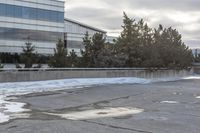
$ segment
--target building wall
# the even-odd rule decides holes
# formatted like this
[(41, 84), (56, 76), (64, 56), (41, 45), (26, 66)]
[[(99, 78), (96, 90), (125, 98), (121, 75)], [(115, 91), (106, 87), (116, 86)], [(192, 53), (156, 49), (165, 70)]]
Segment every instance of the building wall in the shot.
[(29, 36), (31, 42), (35, 45), (37, 53), (46, 54), (53, 54), (53, 49), (57, 45), (55, 45), (58, 38), (63, 38), (64, 26), (64, 2), (59, 1), (47, 0), (1, 0), (0, 3), (0, 52), (7, 52), (22, 53), (22, 45), (23, 47)]
[(84, 47), (82, 43), (83, 42), (83, 38), (85, 37), (86, 32), (88, 32), (88, 33), (91, 37), (96, 33), (101, 33), (105, 35), (106, 37), (106, 32), (102, 30), (86, 25), (79, 22), (67, 19), (65, 21), (65, 37), (67, 41), (67, 45), (68, 51), (69, 52), (73, 50), (75, 51), (78, 56), (81, 56), (81, 52), (79, 51), (84, 50)]
[(107, 36), (106, 40), (108, 41), (106, 42), (113, 43), (116, 41), (117, 41), (117, 37), (111, 36)]
[(192, 52), (194, 56), (198, 56), (200, 53), (200, 49), (192, 49)]
[[(69, 53), (73, 49), (79, 55), (81, 56), (80, 49), (84, 49), (82, 42), (86, 32), (88, 32), (91, 37), (96, 33), (103, 33), (106, 37), (106, 32), (100, 29), (86, 25), (76, 21), (72, 21), (68, 19), (64, 20), (64, 2), (55, 0), (0, 0), (0, 53), (22, 53), (22, 48), (28, 40), (36, 47), (36, 52), (40, 54), (49, 55), (54, 54), (54, 48), (56, 47), (56, 43), (59, 38), (63, 39), (65, 34), (65, 38), (67, 41), (67, 45)], [(109, 36), (107, 42), (112, 42), (112, 38), (111, 40)]]

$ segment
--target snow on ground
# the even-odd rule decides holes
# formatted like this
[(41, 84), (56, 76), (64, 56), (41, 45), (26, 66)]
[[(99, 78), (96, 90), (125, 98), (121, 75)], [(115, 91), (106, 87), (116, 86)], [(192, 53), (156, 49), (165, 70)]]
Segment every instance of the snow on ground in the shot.
[[(55, 80), (47, 81), (27, 82), (7, 83), (0, 83), (0, 123), (6, 122), (10, 120), (14, 115), (14, 119), (18, 115), (24, 115), (21, 113), (25, 112), (30, 111), (23, 108), (26, 104), (23, 103), (11, 102), (10, 96), (17, 95), (28, 94), (38, 92), (51, 91), (68, 89), (79, 88), (87, 87), (96, 85), (115, 84), (146, 84), (154, 82), (165, 81), (170, 81), (179, 80), (180, 78), (179, 79), (175, 78), (171, 78), (155, 79), (157, 80), (139, 78), (131, 77), (123, 77), (121, 78), (92, 78), (72, 79)], [(192, 76), (194, 77), (190, 77), (182, 78), (183, 79), (200, 79), (200, 77), (196, 76)]]
[(100, 109), (88, 110), (84, 111), (74, 112), (63, 114), (48, 113), (44, 113), (50, 115), (58, 116), (65, 119), (74, 120), (85, 120), (101, 118), (112, 117), (118, 117), (130, 115), (138, 114), (144, 111), (143, 109), (134, 108), (130, 107), (118, 107), (114, 108), (108, 108)]
[(159, 103), (163, 103), (172, 104), (178, 104), (180, 102), (176, 101), (162, 101)]
[(95, 85), (114, 84), (135, 84), (133, 83), (141, 84), (145, 84), (150, 83), (150, 80), (138, 78), (94, 78), (88, 79), (84, 78), (86, 79), (73, 79), (55, 80), (47, 81), (27, 82), (7, 83), (1, 83), (0, 86), (0, 123), (6, 122), (10, 120), (12, 118), (16, 118), (20, 115), (22, 115), (21, 113), (29, 111), (29, 110), (22, 108), (27, 104), (23, 103), (11, 102), (8, 100), (12, 100), (12, 96), (11, 99), (9, 96), (17, 95), (28, 94), (36, 92), (53, 91), (58, 90), (69, 89), (86, 87)]
[(195, 79), (197, 80), (200, 79), (200, 76), (198, 75), (194, 75), (196, 76), (191, 76), (183, 78), (184, 79), (186, 80)]

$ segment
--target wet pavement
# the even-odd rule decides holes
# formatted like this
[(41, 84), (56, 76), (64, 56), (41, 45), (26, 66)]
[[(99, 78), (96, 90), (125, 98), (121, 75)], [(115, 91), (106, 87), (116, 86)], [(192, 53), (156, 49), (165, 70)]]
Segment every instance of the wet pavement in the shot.
[(143, 85), (137, 84), (111, 85), (97, 86), (79, 89), (29, 94), (28, 95), (18, 96), (16, 101), (24, 103), (27, 103), (26, 108), (32, 110), (24, 114), (29, 114), (27, 118), (22, 116), (17, 119), (14, 119), (6, 123), (0, 124), (0, 133), (200, 133), (200, 80), (196, 80), (186, 80), (170, 82), (162, 82)]

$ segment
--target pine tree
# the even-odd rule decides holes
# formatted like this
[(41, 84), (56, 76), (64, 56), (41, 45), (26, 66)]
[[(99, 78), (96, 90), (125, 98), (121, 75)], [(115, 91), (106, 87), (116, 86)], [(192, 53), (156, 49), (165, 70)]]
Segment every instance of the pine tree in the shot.
[(86, 32), (85, 37), (83, 39), (83, 44), (85, 49), (83, 50), (81, 50), (82, 59), (81, 62), (81, 66), (84, 67), (91, 67), (92, 53), (92, 49), (91, 51), (92, 46), (92, 42), (91, 37), (90, 37), (88, 32)]
[(29, 37), (27, 42), (26, 42), (24, 47), (21, 48), (23, 48), (23, 52), (20, 57), (21, 63), (22, 61), (25, 65), (25, 68), (31, 68), (32, 67), (35, 62), (36, 64), (37, 56), (36, 58), (36, 53), (34, 53), (35, 51), (35, 45), (34, 47), (30, 41), (30, 39)]
[[(142, 60), (141, 55), (141, 48), (140, 50), (141, 44), (141, 39), (140, 32), (141, 28), (138, 23), (134, 20), (130, 18), (124, 12), (124, 19), (123, 21), (124, 25), (122, 26), (123, 30), (120, 36), (117, 41), (117, 47), (118, 45), (117, 52), (119, 56), (124, 57), (125, 63), (125, 67), (136, 67), (140, 66)], [(142, 21), (143, 20), (139, 21), (142, 22)]]
[(119, 38), (117, 39), (116, 48), (117, 57), (122, 59), (126, 61), (124, 67), (155, 67), (178, 68), (185, 68), (189, 66), (190, 66), (193, 61), (193, 58), (191, 50), (182, 42), (182, 37), (177, 30), (170, 27), (169, 28), (165, 28), (161, 25), (160, 24), (158, 29), (156, 29), (152, 30), (142, 19), (139, 21), (134, 21), (136, 20), (129, 18), (124, 12), (124, 25), (122, 26), (123, 30)]
[(171, 68), (185, 68), (191, 65), (193, 61), (193, 57), (192, 52), (182, 41), (182, 37), (180, 33), (175, 29), (174, 29), (171, 27), (167, 28), (163, 28), (163, 27), (161, 24), (157, 30), (155, 30), (154, 37), (155, 42), (154, 42), (157, 49), (156, 50), (157, 53), (159, 53), (159, 55), (161, 62), (160, 66), (162, 67)]
[(59, 68), (63, 68), (68, 66), (67, 61), (67, 51), (65, 47), (64, 46), (64, 42), (60, 39), (59, 39), (56, 45), (56, 48), (54, 50), (54, 54), (51, 58), (50, 56), (49, 65), (50, 67)]
[(102, 64), (102, 60), (104, 63), (104, 58), (103, 54), (104, 55), (103, 53), (105, 53), (105, 40), (106, 40), (103, 34), (99, 33), (97, 33), (93, 35), (92, 39), (91, 54), (92, 59), (91, 60), (91, 66), (94, 67), (103, 67), (103, 66), (99, 64)]
[(72, 51), (70, 51), (69, 57), (68, 55), (70, 67), (78, 67), (79, 63), (78, 61), (78, 57), (75, 51), (74, 52), (74, 48)]

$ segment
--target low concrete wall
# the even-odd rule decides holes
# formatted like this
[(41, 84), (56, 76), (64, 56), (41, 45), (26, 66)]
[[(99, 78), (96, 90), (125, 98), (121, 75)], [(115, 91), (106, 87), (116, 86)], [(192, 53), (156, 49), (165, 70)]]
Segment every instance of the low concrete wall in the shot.
[(194, 65), (193, 70), (195, 74), (200, 74), (200, 65), (196, 66), (195, 67)]
[(189, 70), (160, 70), (152, 71), (144, 69), (96, 69), (89, 69), (85, 70), (81, 69), (68, 70), (59, 70), (54, 71), (50, 70), (30, 71), (12, 71), (14, 70), (4, 71), (0, 72), (0, 82), (13, 82), (32, 81), (51, 80), (59, 79), (76, 78), (101, 78), (120, 77), (131, 77), (150, 78), (173, 78), (186, 76), (194, 74), (193, 73), (193, 69)]

